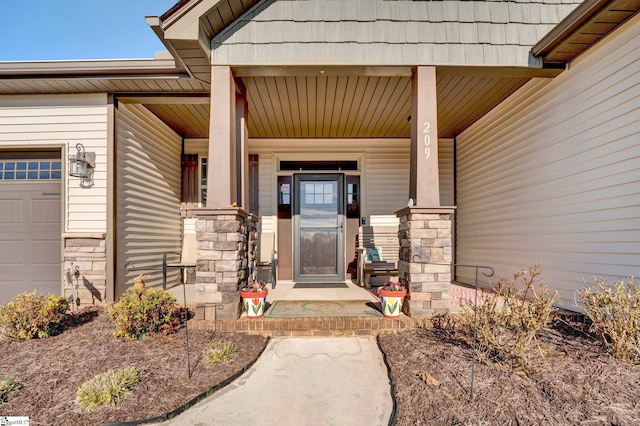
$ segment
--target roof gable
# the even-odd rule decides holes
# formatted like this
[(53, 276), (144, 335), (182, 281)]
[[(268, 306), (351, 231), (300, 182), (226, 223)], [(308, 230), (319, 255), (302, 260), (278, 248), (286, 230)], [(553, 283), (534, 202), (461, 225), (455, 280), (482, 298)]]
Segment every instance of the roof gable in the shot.
[(479, 65), (528, 66), (530, 48), (579, 4), (580, 0), (513, 2), (474, 1), (445, 1), (325, 0), (285, 1), (268, 0), (260, 3), (211, 39), (211, 63), (241, 65), (274, 65), (278, 64), (301, 65), (419, 65)]
[(480, 65), (529, 66), (529, 49), (578, 5), (580, 0), (457, 1), (321, 0), (187, 0), (179, 3), (160, 18), (151, 19), (150, 24), (176, 58), (192, 75), (208, 81), (209, 64), (238, 65), (420, 65)]

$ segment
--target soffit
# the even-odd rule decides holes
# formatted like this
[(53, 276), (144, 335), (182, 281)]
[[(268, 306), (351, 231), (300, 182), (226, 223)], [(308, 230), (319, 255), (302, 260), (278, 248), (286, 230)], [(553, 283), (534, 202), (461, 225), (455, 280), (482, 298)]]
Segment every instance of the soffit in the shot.
[(90, 93), (209, 93), (209, 85), (189, 77), (183, 69), (177, 66), (173, 59), (127, 59), (123, 60), (51, 61), (0, 62), (0, 95), (23, 94), (40, 94), (61, 93), (65, 94)]
[[(411, 112), (411, 67), (248, 67), (234, 69), (236, 76), (245, 88), (248, 101), (248, 128), (251, 137), (288, 139), (307, 138), (408, 138), (410, 134), (409, 116)], [(144, 105), (183, 137), (194, 138), (207, 138), (209, 134), (209, 85), (187, 76), (179, 70), (154, 71), (148, 74), (116, 72), (84, 75), (80, 70), (59, 68), (48, 71), (25, 70), (23, 76), (0, 71), (0, 94), (109, 93)], [(438, 125), (439, 137), (453, 137), (457, 135), (533, 77), (549, 77), (560, 72), (556, 70), (489, 68), (439, 67), (437, 71)]]
[(185, 0), (178, 3), (159, 18), (147, 18), (148, 22), (168, 49), (192, 77), (206, 83), (210, 82), (210, 42), (209, 41), (261, 0)]
[(31, 94), (49, 94), (53, 93), (64, 94), (91, 93), (111, 93), (116, 94), (127, 93), (174, 94), (209, 93), (209, 86), (197, 80), (190, 78), (156, 78), (150, 77), (128, 78), (106, 77), (100, 78), (81, 77), (57, 78), (0, 78), (0, 95)]
[(535, 55), (543, 58), (544, 62), (548, 64), (564, 64), (571, 61), (636, 14), (640, 11), (640, 0), (615, 0), (611, 1), (594, 0), (586, 1), (537, 44), (532, 50)]
[[(293, 76), (265, 76), (243, 76), (241, 80), (246, 89), (248, 104), (248, 129), (250, 138), (280, 139), (331, 138), (410, 138), (411, 90), (411, 76), (373, 76), (369, 75), (315, 76), (311, 75)], [(438, 119), (438, 133), (441, 138), (455, 137), (529, 80), (531, 76), (519, 75), (508, 76), (477, 74), (466, 75), (455, 69), (439, 69), (437, 77)], [(147, 108), (185, 138), (209, 138), (209, 105), (205, 102), (191, 105), (183, 103), (176, 104), (160, 103), (146, 104)]]

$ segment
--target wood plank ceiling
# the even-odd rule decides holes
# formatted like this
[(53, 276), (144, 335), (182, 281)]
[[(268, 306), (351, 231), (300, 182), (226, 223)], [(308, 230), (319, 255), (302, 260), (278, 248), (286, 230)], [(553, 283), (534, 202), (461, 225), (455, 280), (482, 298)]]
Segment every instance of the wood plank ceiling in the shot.
[[(411, 90), (411, 77), (347, 76), (302, 76), (262, 77), (242, 77), (247, 92), (248, 104), (248, 125), (250, 138), (284, 139), (327, 138), (410, 138)], [(455, 137), (527, 81), (527, 78), (504, 78), (481, 76), (462, 76), (439, 73), (437, 81), (438, 101), (438, 128), (440, 137)], [(208, 138), (209, 105), (195, 104), (147, 104), (149, 109), (185, 138)]]

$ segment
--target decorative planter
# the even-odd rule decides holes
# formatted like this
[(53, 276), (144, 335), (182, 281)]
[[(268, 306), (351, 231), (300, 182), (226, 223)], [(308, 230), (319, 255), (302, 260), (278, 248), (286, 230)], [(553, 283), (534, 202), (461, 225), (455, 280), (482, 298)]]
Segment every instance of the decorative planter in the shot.
[(379, 288), (378, 290), (378, 294), (381, 298), (381, 302), (383, 314), (386, 318), (398, 318), (401, 312), (404, 300), (407, 293), (406, 289), (402, 291), (390, 291)]
[(247, 313), (247, 318), (260, 318), (263, 316), (265, 304), (265, 300), (268, 293), (267, 288), (263, 291), (259, 292), (248, 292), (240, 291), (240, 295), (243, 300), (243, 304), (244, 308)]

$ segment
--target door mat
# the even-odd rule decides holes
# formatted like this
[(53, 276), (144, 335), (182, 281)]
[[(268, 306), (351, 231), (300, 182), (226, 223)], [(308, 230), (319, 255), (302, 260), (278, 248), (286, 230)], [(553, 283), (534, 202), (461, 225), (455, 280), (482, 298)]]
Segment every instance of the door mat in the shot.
[(296, 318), (300, 317), (304, 318), (317, 317), (357, 317), (361, 316), (368, 317), (383, 317), (378, 304), (364, 300), (358, 301), (274, 301), (264, 316), (270, 318)]
[(317, 289), (338, 288), (348, 288), (348, 285), (345, 283), (295, 283), (293, 287), (295, 289)]

